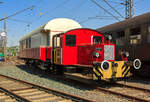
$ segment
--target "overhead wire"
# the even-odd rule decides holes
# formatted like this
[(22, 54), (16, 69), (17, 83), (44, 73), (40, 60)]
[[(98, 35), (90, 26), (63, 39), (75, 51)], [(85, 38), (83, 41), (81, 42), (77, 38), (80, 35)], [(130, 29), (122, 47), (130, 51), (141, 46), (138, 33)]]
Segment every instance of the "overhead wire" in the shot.
[(106, 1), (117, 4), (120, 4), (120, 2), (109, 0)]
[[(79, 11), (81, 7), (87, 3), (87, 0), (81, 0), (83, 1), (79, 2), (79, 4), (75, 6), (71, 9), (68, 11), (66, 12), (70, 12), (66, 14), (70, 14), (70, 16), (72, 12), (74, 14)], [(77, 9), (78, 9), (78, 10), (77, 11)]]
[[(51, 10), (50, 10), (44, 14), (48, 14), (53, 12), (57, 9), (61, 7), (62, 5), (67, 3), (67, 2), (71, 0), (66, 0), (60, 3), (60, 4), (56, 6)], [(44, 16), (43, 14), (42, 16)]]
[[(90, 20), (97, 19), (103, 19), (110, 20), (115, 19), (111, 16), (97, 16), (93, 17), (89, 17), (85, 20), (78, 22), (81, 24), (86, 22)], [(121, 18), (123, 17), (119, 17), (117, 18)]]
[(111, 13), (104, 8), (100, 5), (94, 0), (90, 0), (100, 8), (102, 9), (107, 13), (113, 17), (118, 21), (120, 21), (120, 19), (119, 19)]
[(57, 5), (53, 8), (52, 9), (47, 11), (48, 12), (43, 13), (39, 12), (42, 14), (38, 14), (40, 15), (34, 19), (30, 24), (30, 25), (34, 23), (34, 22), (38, 20), (38, 22), (40, 18), (41, 19), (43, 17), (49, 15), (47, 14), (51, 15), (49, 14), (55, 11), (55, 10), (59, 8), (64, 4), (65, 4), (69, 1), (71, 0), (66, 0)]
[(10, 19), (6, 19), (9, 20), (18, 22), (27, 23), (31, 23), (31, 22), (23, 20), (16, 19), (8, 18)]
[(102, 0), (111, 8), (119, 15), (123, 18), (124, 18), (124, 15), (123, 17), (121, 13), (120, 13), (112, 6), (105, 0)]
[(1, 21), (2, 21), (9, 18), (21, 13), (29, 9), (33, 10), (32, 9), (36, 6), (32, 5), (31, 7), (24, 9), (13, 14), (8, 16), (1, 19), (0, 20)]

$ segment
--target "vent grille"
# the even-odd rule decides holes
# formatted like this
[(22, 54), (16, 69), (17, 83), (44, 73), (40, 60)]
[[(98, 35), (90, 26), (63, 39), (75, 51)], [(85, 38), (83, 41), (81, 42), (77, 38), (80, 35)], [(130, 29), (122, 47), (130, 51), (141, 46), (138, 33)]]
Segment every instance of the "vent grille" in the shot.
[(104, 60), (114, 60), (114, 45), (104, 45)]

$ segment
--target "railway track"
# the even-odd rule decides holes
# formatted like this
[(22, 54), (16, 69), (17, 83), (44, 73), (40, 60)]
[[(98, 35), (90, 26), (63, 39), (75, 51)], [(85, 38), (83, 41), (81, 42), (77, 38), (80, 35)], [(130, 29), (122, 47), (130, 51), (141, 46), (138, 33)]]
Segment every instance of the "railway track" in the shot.
[(15, 101), (34, 102), (54, 102), (52, 101), (59, 102), (81, 102), (79, 101), (86, 102), (94, 102), (94, 100), (91, 100), (77, 96), (62, 92), (52, 89), (44, 87), (27, 82), (10, 77), (3, 75), (0, 74), (0, 92), (0, 100), (2, 100), (6, 101), (6, 102), (10, 100), (10, 102)]
[(17, 100), (12, 96), (11, 95), (6, 93), (1, 90), (0, 91), (0, 101), (3, 102), (16, 102)]
[(113, 84), (108, 82), (107, 84), (111, 84), (113, 86), (110, 88), (102, 88), (97, 85), (97, 86), (96, 90), (97, 89), (100, 91), (106, 92), (120, 96), (127, 98), (131, 100), (133, 100), (143, 102), (150, 102), (150, 90), (148, 89), (138, 87), (134, 86), (126, 85), (127, 84), (113, 83)]
[[(78, 80), (75, 81), (77, 81), (81, 84), (83, 84), (89, 87), (97, 90), (98, 91), (102, 91), (102, 92), (111, 94), (123, 97), (133, 101), (148, 102), (150, 102), (150, 89), (143, 88), (141, 87), (133, 86), (121, 83), (115, 82), (117, 83), (113, 83), (105, 81), (101, 81), (101, 83), (99, 80), (99, 83), (91, 81), (91, 82), (87, 80), (83, 82), (84, 81), (79, 81), (79, 77), (78, 79), (77, 77)], [(75, 79), (74, 77), (73, 80), (75, 80)], [(82, 78), (81, 80), (83, 80)]]
[[(76, 80), (76, 82), (75, 83), (79, 83), (83, 85), (84, 86), (95, 89), (99, 91), (104, 91), (102, 92), (107, 93), (119, 96), (124, 97), (130, 100), (133, 100), (143, 102), (150, 102), (150, 89), (147, 89), (140, 87), (133, 86), (121, 83), (114, 83), (106, 82), (102, 81), (104, 82), (99, 84), (98, 83), (94, 83), (93, 80), (91, 83), (89, 80), (85, 81), (86, 79), (81, 80), (83, 81)], [(74, 83), (75, 82), (72, 80), (75, 80), (75, 79), (71, 80), (73, 81), (67, 79), (69, 78), (67, 77), (68, 78), (64, 77), (60, 76), (60, 77), (54, 75), (50, 76), (59, 80), (61, 80), (70, 81)], [(101, 87), (101, 86), (100, 84), (104, 84), (103, 83), (106, 85), (102, 85), (103, 86), (110, 86), (109, 88), (105, 87)]]

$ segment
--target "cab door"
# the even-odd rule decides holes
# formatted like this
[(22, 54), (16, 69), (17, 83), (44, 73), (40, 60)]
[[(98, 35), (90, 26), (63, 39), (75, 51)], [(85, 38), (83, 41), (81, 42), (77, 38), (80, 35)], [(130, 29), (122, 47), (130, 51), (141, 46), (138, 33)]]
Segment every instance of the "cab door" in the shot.
[(97, 61), (95, 62), (99, 61), (97, 62), (105, 60), (104, 59), (104, 49), (103, 38), (100, 36), (92, 36), (92, 41), (91, 41), (94, 47), (94, 52), (93, 53), (94, 57), (93, 55), (93, 61)]
[(52, 51), (53, 59), (53, 63), (58, 64), (62, 64), (62, 35), (56, 35), (58, 36), (54, 36), (53, 41), (53, 53)]

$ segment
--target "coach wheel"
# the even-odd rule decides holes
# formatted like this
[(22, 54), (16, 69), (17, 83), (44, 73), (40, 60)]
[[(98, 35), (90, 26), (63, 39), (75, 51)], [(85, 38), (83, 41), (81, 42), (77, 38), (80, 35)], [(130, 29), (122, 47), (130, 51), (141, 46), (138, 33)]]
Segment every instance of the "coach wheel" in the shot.
[(26, 59), (25, 64), (28, 68), (30, 65), (30, 64), (29, 60), (27, 60)]
[(135, 59), (133, 63), (134, 68), (136, 69), (140, 69), (141, 67), (141, 61), (139, 59)]
[(63, 67), (58, 65), (55, 66), (56, 70), (55, 68), (56, 72), (56, 74), (61, 75), (65, 74), (64, 73)]
[(101, 67), (104, 71), (109, 69), (110, 63), (109, 65), (109, 61), (105, 61), (107, 60), (103, 61), (101, 64)]
[(41, 62), (39, 67), (41, 68), (39, 69), (46, 70), (47, 70), (47, 66), (46, 68), (45, 63)]

